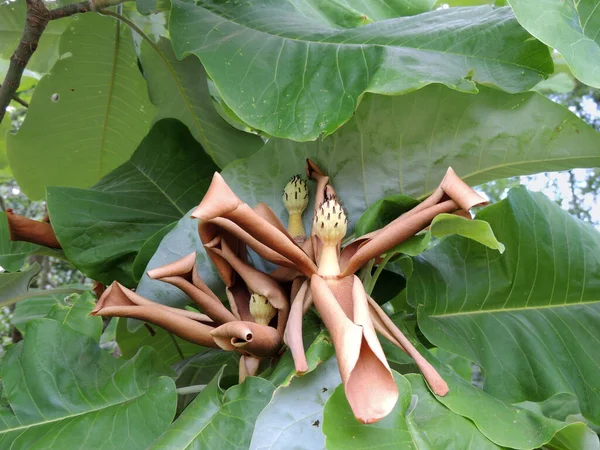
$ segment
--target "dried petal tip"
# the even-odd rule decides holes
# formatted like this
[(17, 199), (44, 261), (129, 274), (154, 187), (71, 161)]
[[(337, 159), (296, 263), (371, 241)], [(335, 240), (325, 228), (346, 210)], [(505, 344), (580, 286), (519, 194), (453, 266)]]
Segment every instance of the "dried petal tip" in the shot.
[(309, 190), (306, 181), (299, 176), (301, 175), (295, 175), (290, 180), (285, 187), (283, 193), (283, 202), (289, 214), (302, 214), (308, 205), (309, 197)]
[(269, 302), (267, 298), (259, 294), (253, 293), (250, 299), (250, 306), (249, 304), (250, 313), (255, 320), (256, 323), (264, 325), (268, 325), (275, 315), (277, 311)]
[(345, 211), (338, 202), (336, 197), (332, 197), (323, 203), (318, 209), (315, 215), (313, 225), (313, 230), (325, 245), (331, 245), (336, 244), (344, 238), (347, 230), (347, 217)]

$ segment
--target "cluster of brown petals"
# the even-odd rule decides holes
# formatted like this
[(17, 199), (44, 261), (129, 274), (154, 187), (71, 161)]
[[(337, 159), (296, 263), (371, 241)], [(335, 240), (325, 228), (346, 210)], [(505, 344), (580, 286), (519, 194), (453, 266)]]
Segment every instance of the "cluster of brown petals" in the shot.
[[(102, 296), (93, 314), (139, 318), (154, 323), (191, 342), (241, 353), (240, 379), (256, 373), (260, 359), (278, 355), (284, 341), (291, 351), (298, 374), (308, 371), (302, 338), (302, 316), (314, 304), (332, 338), (347, 399), (357, 419), (364, 423), (372, 423), (384, 417), (393, 409), (398, 397), (397, 386), (378, 339), (377, 332), (412, 357), (433, 391), (442, 396), (448, 392), (447, 385), (434, 368), (426, 361), (374, 300), (367, 295), (361, 281), (354, 273), (372, 259), (377, 260), (392, 248), (425, 229), (439, 213), (457, 213), (467, 216), (470, 208), (486, 203), (450, 169), (435, 192), (427, 199), (383, 228), (361, 237), (342, 248), (341, 242), (346, 231), (346, 217), (328, 177), (311, 161), (307, 159), (307, 176), (316, 181), (313, 228), (305, 241), (299, 217), (307, 204), (291, 204), (295, 218), (289, 229), (300, 230), (291, 234), (267, 205), (260, 203), (252, 208), (239, 199), (217, 172), (204, 198), (192, 214), (197, 220), (200, 239), (225, 285), (230, 309), (226, 307), (198, 276), (195, 253), (165, 266), (151, 270), (149, 276), (178, 287), (195, 302), (203, 314), (172, 308), (154, 303), (115, 283)], [(266, 326), (252, 316), (250, 305), (255, 294), (276, 310), (273, 320)], [(247, 247), (279, 267), (267, 275), (247, 263)]]

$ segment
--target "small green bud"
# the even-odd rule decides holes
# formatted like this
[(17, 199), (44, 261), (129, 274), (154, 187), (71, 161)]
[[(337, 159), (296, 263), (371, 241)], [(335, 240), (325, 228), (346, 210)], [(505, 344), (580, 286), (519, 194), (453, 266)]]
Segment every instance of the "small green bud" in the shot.
[(269, 302), (267, 298), (259, 294), (253, 293), (250, 299), (250, 303), (249, 307), (250, 313), (255, 320), (255, 322), (259, 324), (268, 325), (271, 320), (275, 315), (277, 311)]

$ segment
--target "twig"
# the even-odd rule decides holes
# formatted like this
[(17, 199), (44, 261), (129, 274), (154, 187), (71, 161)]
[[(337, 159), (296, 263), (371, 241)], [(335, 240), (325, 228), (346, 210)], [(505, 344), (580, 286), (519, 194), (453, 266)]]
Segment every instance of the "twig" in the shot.
[(129, 0), (88, 0), (78, 3), (68, 5), (52, 10), (48, 9), (42, 0), (26, 0), (27, 6), (25, 25), (22, 36), (17, 48), (10, 59), (10, 64), (3, 83), (0, 86), (0, 124), (4, 118), (7, 106), (14, 99), (25, 106), (29, 106), (14, 98), (19, 87), (24, 70), (37, 47), (40, 39), (48, 23), (52, 20), (58, 19), (80, 13), (96, 11), (123, 3)]
[(27, 108), (29, 107), (29, 103), (24, 100), (23, 100), (16, 94), (15, 93), (12, 97), (12, 100)]
[(192, 385), (194, 386), (190, 386), (178, 388), (177, 387), (176, 391), (178, 395), (185, 395), (190, 394), (197, 393), (201, 392), (205, 387), (206, 389), (206, 385)]

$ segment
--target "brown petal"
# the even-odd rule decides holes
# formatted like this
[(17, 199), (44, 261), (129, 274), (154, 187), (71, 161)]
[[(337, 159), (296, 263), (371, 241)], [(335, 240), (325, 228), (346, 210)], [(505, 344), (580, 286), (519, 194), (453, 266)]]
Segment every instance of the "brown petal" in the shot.
[(287, 229), (281, 222), (274, 212), (273, 212), (269, 206), (262, 202), (260, 202), (253, 208), (256, 213), (288, 237), (292, 242), (297, 243), (294, 239), (289, 233)]
[(184, 278), (180, 276), (174, 276), (170, 277), (164, 277), (159, 280), (173, 285), (179, 288), (195, 302), (205, 314), (206, 314), (217, 324), (233, 321), (237, 320), (235, 316), (222, 304), (220, 300), (216, 299), (202, 291)]
[(331, 186), (329, 191), (327, 187), (329, 183), (329, 177), (325, 175), (317, 165), (316, 163), (309, 159), (306, 159), (306, 171), (307, 177), (316, 181), (317, 183), (317, 187), (315, 191), (314, 211), (313, 213), (315, 217), (318, 210), (322, 203), (328, 199), (328, 195), (335, 195), (335, 192)]
[(372, 298), (368, 297), (369, 304), (386, 328), (388, 333), (392, 335), (395, 339), (390, 342), (400, 344), (399, 347), (409, 355), (415, 362), (434, 393), (440, 396), (446, 395), (449, 389), (447, 384), (432, 365), (421, 355), (389, 317)]
[(459, 205), (462, 210), (467, 211), (476, 206), (483, 206), (488, 204), (488, 201), (479, 195), (458, 176), (451, 167), (449, 167), (440, 185), (441, 189), (447, 194), (449, 198), (455, 201)]
[(25, 241), (51, 248), (60, 249), (61, 246), (57, 239), (53, 229), (49, 223), (33, 220), (17, 214), (9, 207), (6, 211), (6, 215), (8, 223), (10, 238), (13, 241)]
[(239, 362), (239, 383), (242, 383), (246, 377), (251, 376), (255, 376), (258, 371), (261, 359), (252, 356), (246, 355), (242, 355)]
[(250, 294), (242, 279), (237, 282), (230, 287), (226, 288), (226, 294), (233, 313), (237, 318), (238, 320), (247, 321), (254, 321), (249, 309)]
[[(311, 289), (315, 305), (331, 335), (334, 345), (346, 396), (356, 418), (363, 423), (373, 423), (386, 416), (393, 409), (398, 397), (398, 390), (382, 350), (378, 342), (371, 324), (365, 299), (364, 289), (360, 284), (355, 286), (355, 280), (352, 280), (352, 290), (355, 320), (360, 326), (349, 319), (325, 281), (317, 275), (312, 275), (311, 280)], [(363, 294), (358, 293), (363, 289)]]
[(210, 225), (217, 226), (229, 232), (254, 250), (258, 255), (271, 262), (278, 265), (293, 268), (297, 267), (291, 261), (256, 239), (232, 221), (224, 218), (218, 217), (220, 218), (211, 219)]
[(155, 324), (169, 331), (183, 339), (196, 344), (207, 347), (218, 348), (210, 333), (214, 328), (191, 319), (182, 315), (168, 311), (158, 306), (141, 305), (135, 305), (131, 306), (108, 306), (92, 313), (94, 315), (109, 317), (125, 317), (138, 319)]
[(309, 279), (304, 281), (294, 297), (291, 308), (290, 313), (285, 330), (284, 341), (291, 351), (295, 366), (296, 373), (303, 373), (308, 371), (308, 367), (303, 342), (302, 330), (303, 304), (306, 296), (309, 291)]
[(201, 322), (211, 323), (212, 321), (208, 316), (197, 312), (191, 311), (185, 309), (175, 308), (152, 301), (143, 297), (115, 281), (103, 292), (91, 314), (95, 314), (100, 309), (113, 306), (154, 306), (162, 308), (167, 311)]
[(235, 209), (243, 203), (230, 188), (220, 174), (215, 172), (209, 188), (204, 197), (196, 209), (192, 212), (192, 217), (201, 219), (203, 221), (207, 221), (213, 218), (221, 216)]
[(227, 351), (237, 351), (259, 357), (269, 357), (275, 355), (281, 347), (281, 337), (276, 329), (268, 326), (246, 321), (227, 322), (211, 331), (211, 335), (219, 347)]
[(342, 273), (339, 277), (345, 277), (351, 275), (369, 261), (370, 259), (378, 257), (395, 246), (405, 241), (417, 233), (430, 224), (433, 219), (439, 214), (452, 212), (459, 207), (453, 200), (448, 200), (441, 203), (437, 204), (408, 217), (402, 216), (383, 229), (372, 238), (361, 246), (352, 257), (348, 259), (346, 267), (342, 267)]

